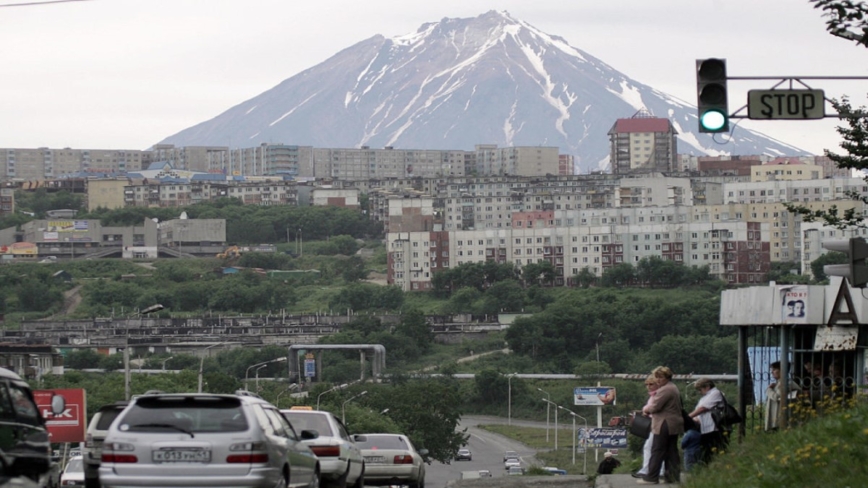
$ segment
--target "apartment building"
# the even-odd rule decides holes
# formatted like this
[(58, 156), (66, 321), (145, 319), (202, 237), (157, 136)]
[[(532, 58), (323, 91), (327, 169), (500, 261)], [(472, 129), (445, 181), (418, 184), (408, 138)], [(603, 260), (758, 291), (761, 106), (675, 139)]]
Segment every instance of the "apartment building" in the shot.
[(141, 169), (145, 158), (145, 151), (131, 150), (71, 149), (72, 148), (52, 149), (43, 147), (34, 149), (22, 148), (8, 148), (0, 149), (0, 180), (40, 180), (51, 179), (64, 175), (81, 173), (100, 174), (118, 174)]
[(15, 213), (15, 197), (13, 188), (0, 188), (0, 217), (11, 215)]
[(177, 147), (171, 144), (156, 144), (146, 154), (144, 161), (145, 165), (138, 169), (143, 169), (154, 163), (167, 163), (177, 170), (182, 170), (200, 172), (221, 172), (223, 168), (211, 168), (211, 162), (215, 155), (226, 153), (229, 148), (225, 146), (191, 146)]
[(784, 180), (815, 180), (824, 178), (823, 166), (814, 164), (810, 164), (795, 157), (779, 157), (760, 165), (751, 166), (751, 182), (761, 181)]
[[(551, 262), (557, 271), (556, 286), (570, 285), (570, 277), (587, 268), (600, 277), (606, 268), (622, 263), (638, 263), (642, 258), (654, 256), (683, 263), (689, 266), (708, 266), (712, 274), (731, 283), (759, 283), (768, 271), (770, 260), (767, 223), (739, 221), (724, 225), (702, 222), (690, 222), (685, 207), (580, 211), (533, 212), (516, 216), (523, 225), (503, 229), (420, 232), (390, 232), (387, 237), (389, 260), (388, 283), (400, 286), (405, 290), (429, 290), (432, 275), (445, 267), (452, 267), (467, 263), (488, 261), (513, 262), (519, 267), (544, 260)], [(442, 243), (448, 235), (448, 245)]]
[(639, 172), (662, 172), (671, 173), (679, 170), (677, 155), (677, 132), (669, 119), (654, 117), (645, 110), (641, 110), (631, 118), (617, 120), (608, 133), (610, 141), (610, 162), (612, 174), (621, 175)]
[(263, 143), (259, 146), (248, 148), (229, 149), (220, 151), (212, 151), (208, 153), (208, 172), (236, 176), (279, 176), (288, 177), (313, 176), (313, 147), (307, 146)]

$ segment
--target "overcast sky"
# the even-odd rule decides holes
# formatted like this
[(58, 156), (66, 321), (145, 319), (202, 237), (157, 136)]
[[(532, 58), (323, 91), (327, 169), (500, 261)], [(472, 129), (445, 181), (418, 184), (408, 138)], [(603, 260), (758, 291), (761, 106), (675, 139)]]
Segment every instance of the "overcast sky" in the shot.
[[(827, 34), (821, 13), (805, 0), (535, 0), (362, 0), (96, 0), (28, 6), (2, 6), (40, 0), (0, 0), (0, 147), (35, 148), (145, 149), (174, 133), (208, 119), (329, 58), (338, 51), (378, 34), (390, 37), (415, 31), (424, 23), (448, 17), (475, 17), (489, 10), (504, 10), (549, 34), (557, 35), (638, 81), (695, 105), (695, 59), (711, 57), (727, 57), (729, 76), (867, 76), (868, 49)], [(835, 118), (821, 121), (745, 121), (743, 125), (820, 155), (823, 149), (840, 150)], [(865, 104), (868, 81), (813, 80), (807, 83), (833, 97), (848, 95), (858, 105)], [(770, 88), (774, 81), (730, 81), (730, 112), (747, 103), (747, 89)]]

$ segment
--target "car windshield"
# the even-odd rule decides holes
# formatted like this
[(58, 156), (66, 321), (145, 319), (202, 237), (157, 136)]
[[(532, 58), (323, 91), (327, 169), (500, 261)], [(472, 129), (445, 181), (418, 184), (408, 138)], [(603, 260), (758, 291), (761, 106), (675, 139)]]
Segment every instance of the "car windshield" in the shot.
[(365, 441), (356, 441), (357, 446), (361, 449), (390, 449), (409, 450), (410, 448), (406, 441), (402, 437), (389, 435), (387, 436), (375, 436), (368, 434)]
[(331, 437), (335, 436), (325, 415), (321, 414), (301, 411), (282, 411), (283, 415), (292, 424), (296, 431), (309, 430), (315, 430), (320, 436)]
[(119, 423), (119, 430), (133, 432), (162, 432), (173, 430), (191, 433), (224, 432), (242, 432), (248, 430), (248, 424), (241, 407), (241, 402), (237, 398), (194, 396), (155, 396), (140, 398), (123, 416)]
[(77, 457), (69, 460), (64, 472), (68, 473), (75, 472), (83, 472), (83, 461), (81, 457)]

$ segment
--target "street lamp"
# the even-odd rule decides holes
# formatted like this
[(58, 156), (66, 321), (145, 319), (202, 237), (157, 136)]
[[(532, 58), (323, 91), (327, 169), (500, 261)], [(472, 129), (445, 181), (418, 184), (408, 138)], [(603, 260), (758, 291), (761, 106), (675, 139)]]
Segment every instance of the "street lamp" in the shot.
[(367, 391), (362, 391), (362, 392), (358, 394), (351, 397), (342, 403), (341, 408), (342, 418), (342, 422), (345, 426), (346, 425), (345, 414), (345, 405), (349, 402), (355, 399), (365, 395), (367, 394)]
[(165, 371), (166, 369), (166, 364), (169, 360), (173, 359), (173, 356), (171, 356), (162, 361), (162, 370)]
[(600, 362), (599, 345), (601, 339), (602, 339), (603, 334), (604, 333), (600, 332), (595, 343), (596, 349), (596, 359), (598, 364)]
[(255, 364), (247, 368), (245, 375), (245, 390), (249, 390), (249, 380), (248, 378), (250, 369), (264, 365), (277, 362), (283, 362), (287, 361), (287, 357), (282, 357)]
[[(550, 416), (549, 412), (550, 410), (550, 406), (551, 405), (547, 404), (547, 413), (546, 434), (546, 441), (549, 442), (549, 422)], [(545, 394), (546, 395), (548, 400), (550, 400), (550, 393), (543, 390), (541, 388), (537, 388), (537, 390)]]
[[(204, 353), (200, 359), (200, 364), (198, 374), (198, 393), (202, 393), (203, 387), (203, 369), (205, 357), (206, 356)], [(226, 343), (216, 343), (218, 344), (213, 344), (205, 348), (204, 351), (206, 351), (214, 347), (220, 346)]]
[[(570, 410), (560, 406), (558, 408), (567, 412), (572, 416), (572, 435), (573, 439), (572, 458), (572, 464), (575, 465), (576, 440), (577, 434), (575, 424), (575, 420), (577, 417), (583, 420), (585, 424), (585, 431), (587, 435), (588, 429), (588, 424), (587, 419), (577, 414)], [(586, 445), (583, 451), (584, 455), (584, 464), (583, 473), (586, 474), (587, 472), (587, 447)]]
[(280, 406), (280, 399), (283, 394), (287, 393), (296, 389), (298, 389), (298, 385), (297, 383), (293, 383), (289, 385), (288, 384), (287, 388), (279, 393), (278, 394), (276, 399), (275, 404), (279, 409)]
[(327, 393), (338, 390), (338, 389), (342, 389), (348, 386), (348, 384), (344, 383), (346, 384), (339, 385), (334, 387), (319, 394), (317, 398), (316, 409), (317, 410), (319, 410), (320, 400), (321, 397)]
[(555, 418), (554, 449), (557, 450), (558, 448), (558, 413), (557, 408), (560, 408), (557, 404), (546, 399), (542, 397), (542, 401), (543, 401), (555, 407)]
[(262, 364), (254, 370), (255, 374), (255, 386), (257, 394), (260, 390), (259, 385), (259, 371), (267, 366), (267, 364)]
[(511, 425), (511, 380), (515, 375), (516, 377), (517, 373), (512, 373), (514, 374), (508, 375), (508, 425)]

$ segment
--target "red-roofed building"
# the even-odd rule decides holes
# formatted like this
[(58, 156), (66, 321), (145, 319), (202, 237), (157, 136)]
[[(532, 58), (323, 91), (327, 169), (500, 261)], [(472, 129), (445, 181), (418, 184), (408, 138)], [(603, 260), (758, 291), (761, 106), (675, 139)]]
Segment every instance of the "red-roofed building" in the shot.
[(638, 112), (628, 119), (618, 119), (608, 133), (610, 140), (610, 161), (613, 174), (647, 173), (656, 172), (669, 173), (677, 170), (677, 133), (668, 119), (655, 117), (643, 109)]

